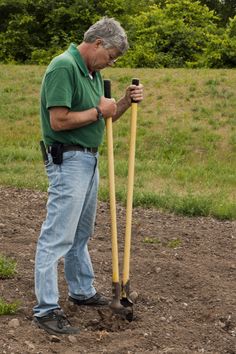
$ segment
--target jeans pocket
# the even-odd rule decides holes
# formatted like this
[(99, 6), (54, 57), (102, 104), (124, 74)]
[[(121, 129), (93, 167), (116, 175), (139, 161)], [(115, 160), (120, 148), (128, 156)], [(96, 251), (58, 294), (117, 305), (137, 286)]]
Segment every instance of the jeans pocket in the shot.
[(76, 155), (77, 151), (66, 151), (68, 152), (64, 152), (63, 155), (63, 161), (67, 160), (65, 161), (67, 161), (74, 158)]

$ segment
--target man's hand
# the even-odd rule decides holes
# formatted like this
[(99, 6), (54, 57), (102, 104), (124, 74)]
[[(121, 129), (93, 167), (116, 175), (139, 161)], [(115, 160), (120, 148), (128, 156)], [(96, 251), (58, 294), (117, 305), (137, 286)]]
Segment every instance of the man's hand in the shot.
[(132, 85), (128, 86), (126, 90), (125, 97), (130, 106), (131, 102), (132, 104), (132, 100), (133, 100), (138, 103), (139, 101), (140, 103), (143, 99), (143, 85), (141, 84), (137, 85)]
[(117, 110), (117, 107), (115, 99), (111, 98), (112, 99), (106, 98), (103, 95), (101, 98), (98, 106), (101, 111), (104, 118), (108, 118), (112, 117), (116, 114)]
[(138, 85), (131, 85), (126, 88), (125, 94), (117, 103), (117, 109), (116, 113), (113, 117), (113, 121), (115, 121), (120, 118), (120, 117), (131, 105), (133, 99), (136, 103), (141, 102), (143, 99), (143, 85), (141, 84)]

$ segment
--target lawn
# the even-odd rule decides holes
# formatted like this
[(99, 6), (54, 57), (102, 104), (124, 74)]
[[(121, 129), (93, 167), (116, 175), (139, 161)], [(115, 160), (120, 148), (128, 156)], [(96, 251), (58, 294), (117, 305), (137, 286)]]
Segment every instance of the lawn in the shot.
[[(223, 219), (236, 219), (236, 93), (235, 88), (236, 70), (223, 70), (202, 69), (198, 70), (178, 69), (132, 69), (111, 68), (103, 70), (103, 77), (112, 81), (112, 96), (118, 99), (134, 77), (138, 77), (145, 87), (145, 98), (138, 108), (134, 196), (134, 204), (149, 207), (153, 207), (185, 215), (210, 215)], [(0, 76), (0, 118), (1, 122), (0, 185), (41, 190), (45, 191), (47, 187), (47, 180), (44, 170), (39, 145), (41, 137), (39, 119), (39, 94), (41, 81), (45, 66), (1, 65)], [(117, 200), (125, 203), (127, 181), (130, 119), (131, 115), (130, 109), (113, 127)], [(100, 150), (100, 188), (99, 199), (108, 200), (106, 136)]]

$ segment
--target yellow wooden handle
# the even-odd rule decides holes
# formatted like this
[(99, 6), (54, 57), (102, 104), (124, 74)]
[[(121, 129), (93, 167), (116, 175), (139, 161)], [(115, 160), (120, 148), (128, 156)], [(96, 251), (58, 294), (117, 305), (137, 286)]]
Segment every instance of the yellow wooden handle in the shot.
[(112, 122), (112, 118), (108, 118), (106, 121), (107, 144), (108, 154), (108, 169), (109, 189), (110, 207), (111, 221), (111, 225), (112, 247), (112, 279), (114, 283), (119, 283), (119, 266), (118, 251), (117, 232), (116, 209), (115, 185), (114, 163), (113, 146), (113, 137)]
[(133, 196), (134, 176), (135, 154), (136, 137), (137, 117), (137, 103), (132, 103), (131, 108), (131, 114), (130, 137), (130, 143), (129, 160), (128, 179), (127, 196), (126, 219), (126, 224), (125, 241), (124, 252), (123, 275), (123, 286), (125, 286), (129, 279), (130, 263), (131, 236), (132, 222), (132, 216)]

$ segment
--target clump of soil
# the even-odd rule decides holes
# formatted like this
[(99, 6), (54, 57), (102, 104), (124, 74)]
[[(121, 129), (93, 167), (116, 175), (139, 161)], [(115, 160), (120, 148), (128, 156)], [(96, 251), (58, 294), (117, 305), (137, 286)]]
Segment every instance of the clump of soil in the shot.
[[(135, 320), (130, 322), (114, 314), (108, 309), (91, 308), (83, 306), (79, 307), (70, 304), (67, 299), (67, 289), (63, 274), (63, 259), (59, 265), (60, 304), (67, 314), (72, 324), (77, 326), (82, 330), (78, 336), (52, 336), (37, 328), (32, 323), (32, 309), (35, 303), (34, 286), (34, 259), (36, 244), (42, 222), (45, 218), (47, 194), (36, 191), (2, 188), (0, 190), (0, 254), (14, 258), (17, 262), (17, 276), (12, 279), (5, 279), (0, 281), (0, 296), (8, 302), (19, 300), (21, 304), (19, 312), (13, 316), (0, 316), (0, 346), (2, 354), (53, 353), (69, 354), (78, 353), (97, 353), (132, 354), (152, 353), (191, 354), (203, 353), (214, 354), (236, 354), (236, 272), (235, 255), (236, 221), (220, 221), (210, 218), (191, 218), (162, 213), (156, 210), (138, 208), (133, 210), (133, 223), (131, 269), (131, 289), (138, 292), (137, 302), (134, 306)], [(111, 239), (109, 206), (105, 203), (99, 203), (95, 233), (90, 243), (90, 252), (96, 276), (96, 289), (111, 297)], [(120, 259), (120, 269), (122, 266), (122, 258), (125, 221), (125, 209), (119, 205), (117, 212)]]

